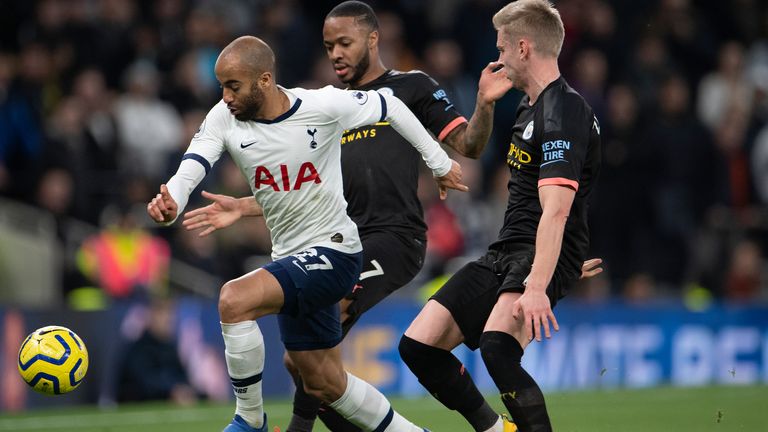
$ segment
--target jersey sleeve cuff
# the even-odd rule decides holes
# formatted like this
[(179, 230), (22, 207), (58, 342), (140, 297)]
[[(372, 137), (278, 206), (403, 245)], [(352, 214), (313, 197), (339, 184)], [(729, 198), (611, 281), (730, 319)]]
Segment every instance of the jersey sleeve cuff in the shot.
[(578, 182), (573, 180), (561, 177), (555, 177), (553, 178), (546, 178), (538, 180), (538, 186), (539, 188), (543, 186), (551, 185), (555, 185), (569, 187), (576, 191), (578, 191), (579, 186)]
[(438, 136), (438, 141), (442, 141), (458, 126), (464, 123), (468, 122), (466, 118), (462, 116), (460, 116), (451, 121), (448, 125), (445, 126)]

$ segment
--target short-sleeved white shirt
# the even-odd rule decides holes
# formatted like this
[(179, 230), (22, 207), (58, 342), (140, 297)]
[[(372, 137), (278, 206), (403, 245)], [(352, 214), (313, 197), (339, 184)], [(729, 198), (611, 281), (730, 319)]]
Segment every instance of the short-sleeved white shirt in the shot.
[(192, 140), (184, 158), (196, 160), (208, 171), (226, 149), (248, 181), (256, 200), (262, 207), (273, 245), (272, 258), (279, 259), (312, 246), (322, 246), (352, 254), (362, 250), (356, 226), (347, 215), (342, 183), (340, 160), (340, 138), (344, 130), (351, 129), (383, 120), (386, 116), (386, 101), (375, 91), (345, 91), (328, 86), (317, 90), (279, 88), (289, 97), (291, 107), (287, 112), (273, 120), (238, 121), (229, 111), (223, 100), (211, 109), (199, 131)]

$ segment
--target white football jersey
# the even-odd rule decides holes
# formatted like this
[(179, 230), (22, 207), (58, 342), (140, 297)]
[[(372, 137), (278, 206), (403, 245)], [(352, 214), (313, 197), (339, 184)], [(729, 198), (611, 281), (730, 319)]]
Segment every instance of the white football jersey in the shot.
[(226, 149), (247, 179), (257, 201), (262, 207), (273, 245), (272, 258), (278, 259), (313, 246), (324, 246), (347, 253), (362, 251), (356, 225), (347, 215), (342, 183), (340, 160), (340, 138), (344, 130), (384, 121), (387, 106), (384, 98), (374, 91), (345, 91), (328, 86), (318, 90), (279, 88), (289, 97), (291, 108), (285, 113), (272, 121), (264, 120), (239, 121), (229, 112), (223, 100), (212, 108), (183, 158), (197, 161), (208, 171)]

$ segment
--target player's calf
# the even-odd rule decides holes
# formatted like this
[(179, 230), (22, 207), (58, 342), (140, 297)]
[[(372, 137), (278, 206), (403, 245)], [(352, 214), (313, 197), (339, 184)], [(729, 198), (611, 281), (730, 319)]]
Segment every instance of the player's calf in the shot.
[(251, 427), (256, 428), (263, 427), (265, 419), (263, 408), (262, 388), (262, 376), (265, 354), (263, 337), (258, 326), (255, 321), (247, 321), (235, 324), (222, 324), (222, 333), (225, 344), (225, 357), (228, 371), (236, 398), (236, 416), (231, 427), (238, 427), (238, 418)]
[(344, 394), (337, 400), (329, 404), (330, 407), (352, 423), (364, 430), (390, 432), (422, 432), (426, 430), (418, 427), (403, 417), (393, 409), (385, 396), (368, 383), (347, 372), (347, 384)]
[(471, 424), (475, 431), (483, 431), (492, 430), (495, 425), (501, 425), (500, 416), (490, 407), (474, 384), (469, 373), (462, 364), (451, 352), (424, 344), (405, 335), (400, 339), (399, 350), (402, 359), (426, 389), (449, 409), (457, 411)]
[(517, 339), (507, 333), (496, 331), (485, 331), (480, 339), (480, 348), (483, 359), (489, 373), (501, 393), (501, 399), (521, 432), (552, 432), (552, 427), (548, 415), (543, 394), (534, 380), (522, 367), (520, 362), (523, 355), (523, 349)]

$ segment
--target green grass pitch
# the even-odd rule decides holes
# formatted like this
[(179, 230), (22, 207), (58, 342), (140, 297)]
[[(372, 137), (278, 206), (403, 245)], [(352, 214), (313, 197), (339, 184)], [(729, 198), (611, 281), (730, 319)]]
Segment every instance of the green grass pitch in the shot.
[[(551, 418), (556, 432), (647, 432), (768, 431), (768, 386), (744, 387), (660, 388), (653, 389), (556, 393), (546, 395)], [(94, 407), (42, 410), (17, 414), (0, 414), (0, 431), (29, 432), (217, 432), (230, 420), (235, 402), (225, 405), (203, 404), (188, 408), (178, 408), (162, 404), (145, 404), (124, 406), (111, 410), (100, 410)], [(393, 405), (405, 416), (435, 432), (471, 431), (469, 427), (457, 413), (448, 411), (432, 399), (393, 399)], [(268, 400), (266, 406), (270, 421), (270, 429), (277, 425), (284, 431), (290, 413), (289, 401)], [(489, 398), (497, 409), (501, 410), (501, 402), (495, 396)], [(316, 426), (316, 431), (328, 431), (323, 426)]]

